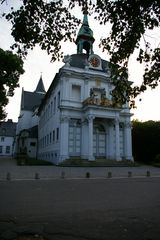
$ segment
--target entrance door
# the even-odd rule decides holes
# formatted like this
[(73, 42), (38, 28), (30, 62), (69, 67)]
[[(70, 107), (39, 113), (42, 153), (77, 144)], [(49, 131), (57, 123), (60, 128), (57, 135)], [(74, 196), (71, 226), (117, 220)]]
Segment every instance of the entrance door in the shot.
[(106, 135), (104, 127), (101, 125), (96, 125), (95, 127), (94, 125), (93, 141), (93, 152), (94, 156), (99, 157), (105, 157), (106, 155)]
[(80, 124), (78, 120), (71, 120), (69, 128), (69, 155), (72, 156), (80, 156), (81, 152), (81, 128)]

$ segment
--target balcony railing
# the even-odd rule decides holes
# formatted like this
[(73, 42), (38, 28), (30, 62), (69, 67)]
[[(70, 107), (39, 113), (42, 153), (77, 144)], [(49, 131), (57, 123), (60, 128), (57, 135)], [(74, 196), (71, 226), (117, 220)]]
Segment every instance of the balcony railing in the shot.
[(98, 98), (89, 97), (83, 101), (83, 106), (92, 105), (107, 107), (108, 109), (108, 107), (113, 108), (119, 108), (122, 106), (118, 103), (116, 103), (112, 100), (110, 100), (106, 98), (100, 98), (102, 99)]

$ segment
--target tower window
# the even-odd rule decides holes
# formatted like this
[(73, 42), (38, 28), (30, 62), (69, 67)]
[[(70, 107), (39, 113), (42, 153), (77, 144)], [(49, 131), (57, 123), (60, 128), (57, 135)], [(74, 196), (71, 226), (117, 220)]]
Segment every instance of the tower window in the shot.
[(6, 129), (4, 127), (2, 130), (2, 134), (5, 135), (6, 133)]
[(89, 56), (90, 46), (89, 42), (85, 41), (83, 44), (83, 49), (87, 51), (86, 52)]

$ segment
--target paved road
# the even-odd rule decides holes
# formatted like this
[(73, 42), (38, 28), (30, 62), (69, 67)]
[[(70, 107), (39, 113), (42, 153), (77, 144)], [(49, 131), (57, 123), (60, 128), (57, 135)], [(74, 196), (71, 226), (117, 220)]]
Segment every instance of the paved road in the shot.
[(0, 158), (0, 181), (2, 180), (6, 180), (9, 172), (11, 180), (15, 180), (34, 179), (37, 174), (40, 179), (60, 179), (63, 174), (66, 179), (75, 178), (84, 178), (86, 177), (86, 173), (89, 172), (91, 178), (104, 178), (108, 177), (108, 172), (111, 172), (113, 178), (122, 177), (128, 177), (128, 172), (132, 172), (132, 177), (145, 177), (148, 170), (150, 172), (151, 176), (158, 177), (156, 176), (160, 177), (160, 168), (158, 168), (150, 166), (128, 167), (68, 167), (46, 166), (17, 166), (15, 161), (14, 159), (4, 158)]
[(0, 181), (0, 230), (1, 234), (0, 239), (3, 240), (7, 236), (14, 236), (19, 233), (36, 233), (44, 236), (48, 239), (57, 240), (110, 240), (133, 240), (137, 239), (144, 240), (160, 240), (160, 193), (159, 189), (160, 183), (160, 178), (154, 178), (102, 179), (88, 179), (70, 180), (64, 179), (28, 181)]

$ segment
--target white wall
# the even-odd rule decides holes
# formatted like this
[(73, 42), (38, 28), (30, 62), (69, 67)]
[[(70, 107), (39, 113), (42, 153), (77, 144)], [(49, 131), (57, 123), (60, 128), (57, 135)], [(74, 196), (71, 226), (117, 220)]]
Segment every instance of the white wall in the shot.
[[(60, 112), (58, 104), (58, 94), (60, 91), (60, 83), (54, 90), (51, 95), (43, 109), (39, 117), (38, 134), (38, 141), (39, 145), (38, 150), (38, 158), (45, 160), (46, 160), (57, 163), (59, 154), (59, 150), (60, 146), (59, 147), (60, 133), (60, 124), (59, 120), (60, 116)], [(55, 139), (53, 139), (53, 130), (55, 135)], [(55, 107), (54, 100), (56, 97), (56, 105)], [(58, 130), (58, 135), (59, 135), (57, 140), (57, 128)]]
[[(2, 152), (0, 152), (0, 157), (1, 155), (5, 156), (3, 155), (7, 156), (11, 156), (13, 153), (13, 146), (14, 138), (12, 137), (8, 137), (6, 136), (2, 137), (4, 136), (0, 136), (0, 147), (2, 150)], [(9, 146), (10, 151), (8, 152), (6, 152), (6, 147)], [(4, 142), (3, 140), (4, 138)]]
[(22, 110), (20, 113), (20, 114), (17, 125), (16, 134), (19, 134), (20, 131), (24, 129), (29, 129), (31, 127), (31, 123), (32, 115), (33, 114), (32, 111), (30, 111)]
[(27, 156), (29, 156), (31, 158), (36, 158), (37, 156), (37, 139), (32, 139), (34, 138), (30, 139), (32, 138), (28, 138), (27, 145)]

